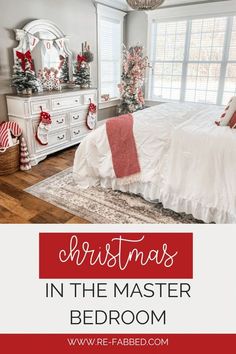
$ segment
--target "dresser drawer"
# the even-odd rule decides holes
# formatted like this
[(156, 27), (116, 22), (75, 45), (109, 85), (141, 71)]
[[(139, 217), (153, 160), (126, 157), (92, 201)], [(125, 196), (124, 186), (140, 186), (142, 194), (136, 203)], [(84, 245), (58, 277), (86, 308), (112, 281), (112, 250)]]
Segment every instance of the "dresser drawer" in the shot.
[(48, 145), (40, 145), (37, 141), (36, 144), (36, 151), (38, 152), (43, 150), (47, 151), (46, 150), (54, 146), (61, 145), (62, 143), (62, 145), (68, 142), (69, 142), (69, 130), (67, 129), (56, 132), (50, 132), (49, 134), (48, 141)]
[(81, 105), (82, 104), (81, 100), (81, 96), (74, 96), (70, 97), (62, 98), (52, 99), (52, 110), (56, 110), (65, 109), (76, 107)]
[(44, 100), (40, 100), (32, 101), (31, 104), (31, 113), (34, 114), (40, 114), (41, 112), (41, 106), (43, 111), (49, 111), (50, 109), (50, 101), (46, 99)]
[(85, 110), (80, 110), (73, 112), (70, 113), (70, 124), (72, 125), (77, 124), (83, 121), (85, 121), (87, 116), (88, 111), (87, 109)]
[(79, 139), (84, 136), (88, 134), (88, 133), (92, 131), (90, 130), (89, 130), (85, 124), (86, 123), (83, 123), (79, 125), (72, 128), (71, 129), (71, 140), (75, 140)]
[(90, 99), (92, 103), (95, 103), (96, 101), (96, 94), (94, 93), (90, 93), (92, 94), (84, 94), (83, 97), (83, 104), (86, 105), (90, 104)]
[(65, 114), (60, 114), (62, 115), (57, 115), (50, 117), (52, 118), (52, 122), (51, 129), (52, 130), (60, 129), (66, 127), (67, 123), (67, 115)]

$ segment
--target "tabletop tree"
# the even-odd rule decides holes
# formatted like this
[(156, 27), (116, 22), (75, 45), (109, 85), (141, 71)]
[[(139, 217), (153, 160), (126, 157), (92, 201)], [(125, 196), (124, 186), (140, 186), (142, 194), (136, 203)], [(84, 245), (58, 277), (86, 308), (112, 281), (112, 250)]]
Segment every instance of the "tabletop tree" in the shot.
[(61, 55), (60, 54), (60, 58), (59, 73), (59, 78), (61, 83), (68, 83), (69, 81), (69, 73), (68, 58), (67, 56), (65, 57)]
[(86, 88), (90, 87), (90, 82), (91, 84), (90, 77), (90, 71), (89, 64), (86, 62), (84, 57), (79, 55), (78, 54), (77, 61), (75, 64), (74, 70), (74, 74), (75, 80), (74, 79), (75, 84), (81, 87), (82, 88)]
[(15, 87), (18, 92), (22, 92), (26, 87), (26, 78), (24, 70), (23, 70), (19, 59), (17, 58), (13, 67), (12, 82), (12, 87)]
[(32, 89), (33, 92), (38, 92), (40, 88), (40, 85), (38, 80), (33, 69), (32, 70), (32, 65), (28, 59), (26, 57), (25, 62), (25, 73), (24, 71), (26, 78), (26, 88), (28, 89)]

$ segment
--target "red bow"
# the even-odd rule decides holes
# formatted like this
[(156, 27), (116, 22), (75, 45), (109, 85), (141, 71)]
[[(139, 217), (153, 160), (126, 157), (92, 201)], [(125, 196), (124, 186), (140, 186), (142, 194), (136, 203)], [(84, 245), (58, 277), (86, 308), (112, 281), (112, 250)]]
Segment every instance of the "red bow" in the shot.
[(30, 64), (31, 68), (32, 71), (33, 69), (32, 57), (30, 52), (29, 50), (25, 53), (21, 53), (23, 52), (16, 51), (17, 58), (21, 60), (21, 64), (23, 71), (25, 71), (26, 61), (28, 60)]
[(85, 61), (86, 61), (86, 57), (85, 57), (82, 55), (83, 56), (79, 55), (77, 57), (77, 62), (80, 64)]

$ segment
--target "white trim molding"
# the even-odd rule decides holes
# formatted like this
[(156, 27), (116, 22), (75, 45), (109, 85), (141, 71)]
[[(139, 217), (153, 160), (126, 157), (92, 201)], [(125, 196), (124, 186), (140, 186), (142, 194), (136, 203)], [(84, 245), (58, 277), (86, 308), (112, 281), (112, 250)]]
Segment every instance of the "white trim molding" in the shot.
[(99, 109), (104, 109), (116, 106), (120, 104), (120, 99), (111, 99), (107, 101), (103, 101), (99, 102)]
[(128, 11), (130, 11), (130, 8), (127, 3), (123, 0), (112, 0), (114, 1), (108, 0), (94, 0), (94, 2), (98, 4), (107, 6), (111, 8), (116, 9), (127, 12)]
[(101, 20), (104, 19), (109, 19), (109, 20), (118, 22), (121, 24), (120, 29), (121, 33), (120, 34), (121, 41), (120, 46), (120, 54), (122, 59), (122, 51), (124, 36), (124, 17), (125, 17), (127, 13), (98, 3), (96, 3), (97, 15), (97, 36), (98, 36), (97, 40), (98, 46), (97, 45), (98, 51), (97, 55), (98, 61), (98, 98), (99, 108), (104, 108), (114, 106), (116, 101), (120, 98), (119, 97), (115, 97), (108, 102), (103, 102), (100, 100), (101, 94), (101, 39), (102, 41), (101, 34)]

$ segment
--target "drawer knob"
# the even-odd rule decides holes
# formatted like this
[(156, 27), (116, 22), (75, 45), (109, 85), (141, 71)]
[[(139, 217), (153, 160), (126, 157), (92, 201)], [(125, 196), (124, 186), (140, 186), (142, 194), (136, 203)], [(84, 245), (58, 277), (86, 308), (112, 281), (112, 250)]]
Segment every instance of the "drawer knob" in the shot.
[(77, 104), (79, 102), (77, 98), (75, 101)]
[(60, 105), (60, 102), (57, 102), (57, 105)]
[(57, 137), (58, 140), (63, 140), (65, 137), (64, 133), (63, 135)]
[(55, 121), (59, 124), (63, 124), (64, 123), (64, 119), (60, 120)]
[(78, 114), (77, 116), (73, 116), (74, 121), (75, 120), (78, 120), (80, 117)]
[(74, 131), (74, 135), (79, 135), (80, 134), (80, 130), (76, 130), (78, 131)]

